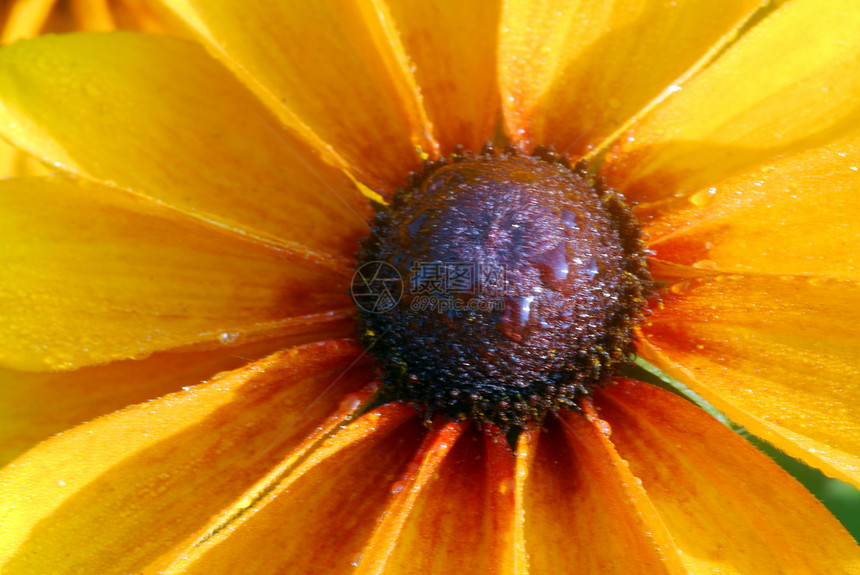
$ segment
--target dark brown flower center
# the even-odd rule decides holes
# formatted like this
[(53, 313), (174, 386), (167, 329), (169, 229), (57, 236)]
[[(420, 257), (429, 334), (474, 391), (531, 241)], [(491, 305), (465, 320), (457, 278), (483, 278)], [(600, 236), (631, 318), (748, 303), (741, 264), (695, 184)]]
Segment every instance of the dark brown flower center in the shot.
[(372, 234), (363, 241), (352, 289), (359, 310), (358, 337), (376, 362), (388, 398), (410, 401), (424, 409), (428, 418), (436, 414), (494, 424), (503, 429), (539, 421), (546, 413), (576, 406), (577, 397), (605, 384), (616, 366), (628, 358), (634, 328), (651, 285), (637, 222), (620, 197), (588, 176), (582, 166), (573, 167), (550, 151), (540, 150), (530, 157), (511, 150), (498, 154), (488, 147), (477, 154), (456, 154), (450, 159), (427, 163), (395, 197), (390, 207), (381, 207), (372, 222)]

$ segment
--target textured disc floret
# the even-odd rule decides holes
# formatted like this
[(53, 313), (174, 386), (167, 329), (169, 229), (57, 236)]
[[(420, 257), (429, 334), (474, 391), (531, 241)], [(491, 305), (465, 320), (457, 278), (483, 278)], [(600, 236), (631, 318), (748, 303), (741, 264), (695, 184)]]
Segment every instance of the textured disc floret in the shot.
[(387, 398), (408, 401), (423, 409), (427, 418), (439, 414), (458, 419), (473, 419), (505, 429), (538, 421), (548, 412), (575, 407), (577, 398), (606, 383), (617, 365), (628, 360), (634, 327), (652, 287), (638, 225), (622, 198), (588, 175), (583, 164), (573, 166), (550, 150), (539, 148), (532, 157), (509, 150), (497, 154), (489, 145), (479, 153), (455, 153), (451, 158), (427, 163), (398, 192), (390, 206), (380, 206), (371, 223), (371, 235), (363, 241), (351, 290), (358, 307), (358, 337), (376, 362)]

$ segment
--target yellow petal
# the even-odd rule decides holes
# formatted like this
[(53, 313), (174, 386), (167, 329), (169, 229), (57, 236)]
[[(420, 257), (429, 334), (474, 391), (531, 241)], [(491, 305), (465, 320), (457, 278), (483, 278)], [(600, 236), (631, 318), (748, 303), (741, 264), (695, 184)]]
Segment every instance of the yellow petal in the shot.
[(792, 153), (824, 144), (856, 128), (860, 115), (860, 68), (856, 65), (860, 54), (860, 13), (852, 0), (797, 0), (785, 4), (744, 36), (717, 61), (632, 126), (629, 136), (620, 139), (603, 172), (612, 185), (636, 201), (652, 201), (711, 185), (725, 177), (757, 165), (778, 154)]
[(202, 218), (245, 232), (266, 235), (346, 257), (354, 255), (356, 238), (366, 234), (367, 203), (345, 175), (324, 165), (295, 138), (286, 133), (246, 89), (196, 44), (181, 39), (128, 33), (47, 36), (0, 50), (0, 131), (16, 145), (60, 169), (126, 188)]
[(74, 426), (131, 405), (159, 397), (199, 383), (220, 372), (235, 369), (275, 351), (310, 341), (353, 335), (353, 321), (343, 320), (316, 324), (311, 333), (299, 334), (240, 345), (221, 345), (214, 350), (158, 353), (145, 360), (126, 360), (107, 365), (83, 368), (71, 372), (35, 373), (0, 369), (0, 455), (1, 467), (40, 441)]
[(334, 410), (344, 395), (358, 388), (370, 376), (367, 369), (348, 368), (361, 354), (354, 344), (327, 342), (286, 351), (200, 386), (93, 421), (47, 441), (0, 472), (0, 497), (4, 506), (4, 526), (0, 534), (0, 569), (15, 574), (112, 573), (137, 572), (234, 500), (282, 458)]
[(412, 407), (399, 404), (389, 404), (380, 407), (353, 422), (326, 440), (286, 477), (273, 477), (269, 483), (262, 481), (230, 510), (214, 521), (185, 547), (179, 546), (145, 570), (144, 574), (173, 575), (234, 575), (239, 564), (244, 572), (258, 574), (306, 573), (340, 575), (354, 570), (361, 557), (361, 551), (389, 497), (394, 479), (403, 473), (426, 432)]
[(675, 286), (662, 297), (663, 305), (655, 310), (642, 329), (639, 351), (646, 359), (685, 383), (732, 419), (795, 457), (832, 475), (860, 485), (860, 345), (860, 287), (857, 283), (815, 278), (719, 276), (711, 279), (692, 280)]
[(575, 155), (581, 155), (606, 137), (679, 78), (710, 50), (715, 50), (720, 43), (729, 40), (736, 29), (761, 4), (761, 0), (735, 0), (716, 2), (708, 0), (682, 0), (669, 3), (650, 0), (513, 0), (505, 3), (500, 46), (500, 78), (503, 107), (508, 136), (524, 145), (549, 144)]
[(662, 260), (708, 270), (778, 274), (817, 275), (835, 278), (860, 279), (860, 260), (857, 252), (860, 245), (860, 200), (860, 137), (855, 136), (821, 148), (803, 152), (767, 165), (759, 170), (726, 180), (715, 186), (661, 206), (659, 216), (643, 229), (650, 238), (649, 247)]
[(816, 573), (843, 574), (855, 573), (860, 561), (860, 548), (827, 509), (790, 476), (739, 436), (695, 406), (678, 396), (643, 383), (628, 380), (599, 392), (595, 400), (601, 415), (611, 426), (613, 442), (635, 476), (639, 478), (673, 537), (690, 572), (703, 575)]
[(685, 575), (678, 552), (643, 488), (617, 453), (603, 430), (605, 424), (592, 416), (588, 418), (578, 413), (562, 415), (561, 421), (547, 421), (545, 432), (523, 433), (518, 448), (518, 480), (525, 484), (522, 488), (525, 544), (529, 559), (529, 573), (556, 573), (562, 565), (571, 572), (599, 575)]
[(402, 185), (409, 171), (418, 165), (420, 148), (432, 154), (436, 149), (405, 54), (386, 8), (380, 0), (289, 2), (213, 0), (164, 0), (196, 32), (204, 43), (238, 75), (286, 125), (300, 132), (333, 162), (351, 170), (372, 188), (393, 190)]
[(12, 177), (37, 176), (50, 175), (51, 172), (40, 162), (31, 156), (12, 146), (3, 140), (0, 140), (0, 179)]
[(414, 65), (416, 79), (421, 90), (425, 107), (443, 154), (450, 154), (458, 144), (475, 151), (493, 138), (498, 119), (499, 101), (496, 77), (496, 54), (501, 7), (499, 0), (475, 0), (468, 2), (449, 0), (429, 2), (422, 0), (397, 0), (387, 2), (409, 58)]
[(351, 307), (346, 290), (350, 272), (331, 263), (306, 261), (306, 254), (274, 249), (198, 223), (135, 197), (107, 187), (57, 178), (35, 178), (0, 181), (0, 252), (3, 264), (0, 274), (0, 365), (23, 370), (64, 369), (147, 355), (151, 352), (204, 342), (230, 341), (313, 320), (307, 316)]

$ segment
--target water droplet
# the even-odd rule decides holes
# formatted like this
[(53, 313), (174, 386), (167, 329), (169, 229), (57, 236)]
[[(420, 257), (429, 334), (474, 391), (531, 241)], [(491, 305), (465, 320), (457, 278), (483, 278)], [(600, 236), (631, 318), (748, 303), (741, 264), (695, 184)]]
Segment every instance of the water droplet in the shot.
[(222, 332), (219, 336), (219, 340), (221, 344), (227, 345), (231, 345), (237, 343), (242, 335), (242, 333), (238, 331), (233, 332)]
[(567, 259), (567, 250), (564, 242), (554, 248), (538, 254), (532, 257), (531, 260), (537, 266), (540, 271), (544, 281), (550, 286), (556, 288), (560, 288), (569, 275), (569, 267)]
[(402, 481), (396, 481), (391, 485), (390, 492), (393, 494), (397, 494), (401, 492), (405, 487), (405, 483)]
[(600, 419), (596, 419), (594, 423), (595, 423), (601, 433), (608, 437), (611, 435), (611, 427), (609, 423), (605, 421)]
[(358, 553), (354, 558), (354, 559), (351, 563), (352, 566), (358, 566), (362, 558), (362, 553)]
[(593, 279), (597, 276), (599, 272), (599, 268), (598, 263), (594, 257), (591, 257), (588, 262), (586, 266), (585, 272), (589, 279)]
[(561, 217), (562, 223), (574, 229), (578, 229), (579, 214), (575, 211), (570, 209), (566, 209), (562, 212)]
[(712, 260), (704, 259), (696, 262), (692, 264), (692, 268), (693, 267), (697, 269), (714, 270), (718, 270), (718, 264)]
[(522, 341), (531, 312), (531, 306), (535, 298), (534, 296), (505, 297), (505, 308), (499, 326), (500, 329), (505, 336), (514, 341)]
[(357, 409), (362, 405), (363, 401), (362, 396), (356, 393), (345, 395), (340, 404), (340, 410), (349, 412), (353, 411)]
[(702, 207), (706, 206), (712, 202), (717, 190), (714, 186), (705, 190), (702, 190), (693, 194), (689, 197), (689, 201), (694, 205), (698, 207)]

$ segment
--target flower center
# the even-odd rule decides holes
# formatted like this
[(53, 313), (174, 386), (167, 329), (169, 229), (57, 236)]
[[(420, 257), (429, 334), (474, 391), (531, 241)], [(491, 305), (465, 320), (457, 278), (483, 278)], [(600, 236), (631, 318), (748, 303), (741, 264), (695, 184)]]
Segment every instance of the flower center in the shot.
[(466, 153), (426, 164), (395, 197), (390, 207), (380, 208), (372, 223), (371, 235), (363, 241), (351, 291), (358, 307), (358, 336), (370, 356), (375, 358), (386, 395), (424, 408), (428, 418), (438, 414), (507, 428), (526, 426), (561, 408), (576, 408), (576, 398), (606, 383), (618, 364), (627, 361), (633, 330), (652, 287), (638, 224), (620, 197), (586, 174), (584, 164), (571, 168), (565, 159), (545, 148), (528, 157), (509, 149), (499, 155), (488, 145), (479, 154)]

